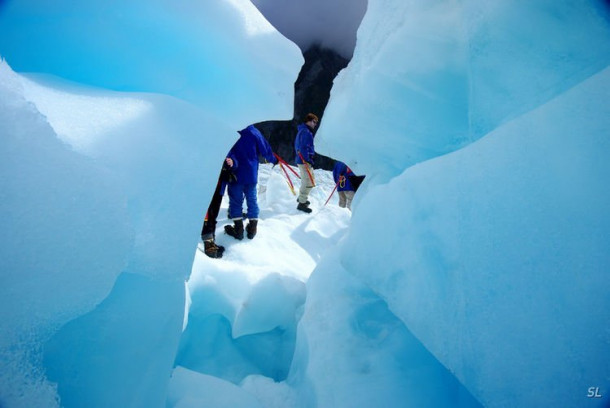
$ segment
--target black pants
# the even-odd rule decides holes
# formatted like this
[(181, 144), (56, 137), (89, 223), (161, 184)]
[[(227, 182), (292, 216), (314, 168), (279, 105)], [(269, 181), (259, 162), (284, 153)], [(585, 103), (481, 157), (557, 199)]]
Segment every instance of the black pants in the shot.
[(216, 221), (219, 213), (224, 191), (223, 184), (226, 183), (222, 180), (222, 173), (218, 180), (218, 182), (215, 191), (209, 206), (206, 214), (201, 233), (202, 240), (206, 240), (214, 238), (214, 235), (216, 227)]

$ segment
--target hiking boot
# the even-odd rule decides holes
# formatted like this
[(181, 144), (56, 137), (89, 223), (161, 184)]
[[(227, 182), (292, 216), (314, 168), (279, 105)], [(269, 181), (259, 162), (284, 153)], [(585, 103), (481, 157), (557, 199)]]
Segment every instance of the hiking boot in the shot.
[(213, 239), (203, 241), (204, 243), (204, 254), (211, 258), (222, 258), (222, 255), (224, 251), (224, 247), (216, 245)]
[[(308, 199), (304, 204), (308, 206), (309, 204), (310, 206), (310, 202)], [(299, 202), (298, 198), (297, 200), (296, 200), (298, 204)]]
[(251, 219), (246, 227), (247, 237), (249, 239), (253, 239), (257, 232), (257, 224), (258, 220), (256, 219)]
[[(211, 233), (213, 234), (209, 234), (203, 235), (201, 236), (201, 240), (204, 244), (205, 247), (206, 240), (207, 241), (211, 241), (218, 248), (218, 252), (221, 254), (225, 251), (225, 247), (220, 245), (216, 244), (216, 240), (215, 233)], [(202, 248), (203, 248), (205, 248), (200, 245), (198, 245)], [(201, 250), (204, 251), (203, 249)]]
[(238, 240), (242, 240), (244, 235), (244, 231), (243, 220), (241, 219), (236, 219), (233, 226), (227, 224), (224, 228), (226, 233), (231, 236)]
[(297, 211), (298, 210), (302, 211), (306, 213), (311, 213), (312, 211), (308, 206), (307, 204), (303, 203), (299, 203), (297, 207)]

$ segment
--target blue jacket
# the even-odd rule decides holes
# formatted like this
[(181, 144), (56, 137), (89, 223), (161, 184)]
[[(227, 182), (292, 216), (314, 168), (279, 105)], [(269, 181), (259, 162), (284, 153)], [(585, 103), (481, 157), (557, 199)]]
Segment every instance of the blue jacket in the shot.
[(344, 162), (337, 161), (334, 167), (333, 172), (333, 178), (335, 183), (339, 182), (337, 186), (337, 191), (353, 191), (354, 189), (350, 181), (349, 176), (353, 176), (354, 174)]
[(233, 182), (239, 184), (256, 184), (258, 179), (259, 159), (259, 155), (264, 157), (268, 162), (277, 163), (277, 159), (274, 156), (271, 147), (260, 131), (251, 125), (246, 128), (238, 132), (240, 134), (240, 138), (234, 145), (227, 156), (232, 158), (234, 162), (233, 171), (237, 179)]
[(295, 152), (296, 156), (295, 161), (298, 164), (304, 164), (299, 155), (299, 151), (307, 163), (313, 164), (314, 157), (315, 153), (314, 146), (314, 137), (312, 132), (306, 124), (303, 123), (298, 126), (298, 131), (295, 140)]

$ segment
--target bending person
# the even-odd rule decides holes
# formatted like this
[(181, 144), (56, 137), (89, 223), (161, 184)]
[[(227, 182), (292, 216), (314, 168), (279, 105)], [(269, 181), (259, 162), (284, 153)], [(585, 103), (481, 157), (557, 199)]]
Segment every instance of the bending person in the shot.
[(354, 174), (346, 164), (338, 160), (335, 164), (333, 171), (333, 178), (337, 186), (337, 190), (339, 197), (339, 207), (351, 209), (351, 203), (355, 194), (355, 190), (351, 183), (351, 179)]
[(259, 209), (257, 202), (257, 187), (259, 163), (259, 156), (263, 156), (268, 161), (276, 164), (277, 160), (274, 156), (269, 144), (257, 128), (252, 125), (238, 132), (240, 136), (228, 155), (234, 158), (234, 170), (236, 178), (228, 184), (229, 206), (229, 218), (233, 220), (234, 225), (228, 225), (224, 227), (227, 234), (239, 240), (243, 239), (244, 233), (243, 214), (244, 197), (247, 205), (247, 216), (249, 222), (245, 229), (249, 239), (253, 239), (257, 232)]

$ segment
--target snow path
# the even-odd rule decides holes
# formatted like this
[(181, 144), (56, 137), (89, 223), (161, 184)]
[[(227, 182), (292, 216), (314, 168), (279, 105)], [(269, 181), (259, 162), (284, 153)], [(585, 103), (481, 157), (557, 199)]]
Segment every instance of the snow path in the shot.
[[(314, 211), (310, 214), (306, 214), (296, 209), (296, 197), (292, 195), (279, 167), (272, 168), (268, 163), (260, 166), (258, 190), (260, 212), (258, 230), (255, 239), (238, 241), (224, 233), (224, 225), (233, 224), (227, 220), (228, 196), (224, 195), (218, 220), (216, 235), (218, 245), (225, 245), (226, 251), (221, 261), (210, 259), (197, 250), (192, 275), (197, 275), (211, 269), (237, 272), (241, 270), (250, 282), (254, 282), (271, 273), (292, 277), (305, 282), (317, 263), (325, 252), (333, 247), (343, 235), (349, 222), (350, 212), (337, 206), (337, 192), (325, 208), (324, 203), (334, 186), (331, 172), (320, 170), (315, 171), (317, 185), (310, 194), (311, 207)], [(295, 191), (298, 191), (299, 181), (292, 175)], [(244, 213), (247, 206), (244, 202)]]
[[(260, 210), (258, 233), (254, 239), (238, 241), (224, 233), (224, 227), (227, 223), (228, 196), (224, 195), (216, 231), (217, 243), (226, 247), (223, 259), (212, 259), (196, 249), (191, 276), (187, 283), (187, 306), (184, 330), (175, 365), (198, 373), (216, 377), (238, 384), (250, 375), (261, 375), (280, 382), (286, 378), (292, 359), (296, 337), (296, 329), (306, 297), (306, 281), (324, 254), (334, 249), (347, 230), (351, 214), (348, 210), (337, 207), (337, 193), (325, 207), (324, 203), (334, 186), (331, 172), (315, 170), (317, 186), (310, 194), (312, 214), (305, 214), (296, 209), (297, 204), (279, 167), (266, 164), (259, 169), (258, 197)], [(190, 374), (196, 378), (205, 378), (194, 373)], [(293, 180), (298, 190), (299, 180)]]

